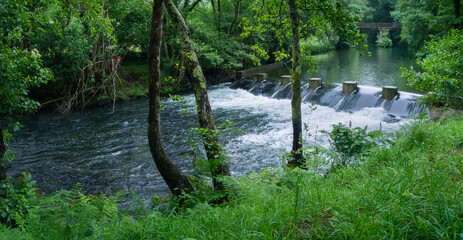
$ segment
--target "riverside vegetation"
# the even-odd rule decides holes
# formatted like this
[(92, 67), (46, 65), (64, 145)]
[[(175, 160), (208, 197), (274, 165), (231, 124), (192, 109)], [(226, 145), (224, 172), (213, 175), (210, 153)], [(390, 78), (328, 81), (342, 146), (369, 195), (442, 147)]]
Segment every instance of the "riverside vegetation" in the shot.
[[(384, 145), (372, 144), (358, 151), (333, 147), (333, 151), (343, 157), (354, 152), (355, 159), (354, 163), (340, 165), (323, 176), (313, 171), (302, 170), (298, 168), (266, 169), (260, 173), (253, 173), (230, 182), (233, 190), (230, 201), (219, 205), (211, 205), (207, 199), (191, 197), (189, 205), (180, 208), (173, 202), (159, 197), (154, 199), (150, 208), (139, 207), (137, 212), (130, 212), (117, 209), (117, 196), (107, 196), (103, 194), (97, 196), (82, 194), (77, 187), (72, 191), (60, 191), (50, 196), (41, 196), (39, 191), (34, 188), (27, 174), (19, 181), (20, 186), (2, 206), (11, 206), (13, 211), (9, 211), (15, 221), (16, 229), (1, 224), (0, 235), (5, 239), (224, 239), (380, 239), (457, 239), (463, 236), (463, 188), (462, 184), (463, 154), (463, 117), (434, 121), (417, 120), (390, 136), (394, 141)], [(346, 139), (357, 140), (364, 136), (362, 141), (375, 141), (371, 136), (345, 126), (336, 126)], [(335, 130), (330, 133), (332, 138), (340, 139)]]
[[(21, 128), (17, 118), (36, 109), (41, 105), (33, 99), (55, 104), (65, 113), (92, 100), (108, 102), (146, 93), (146, 84), (141, 76), (137, 84), (121, 78), (124, 59), (138, 60), (146, 57), (148, 48), (148, 25), (151, 5), (142, 0), (120, 1), (90, 1), (27, 1), (5, 0), (0, 2), (1, 59), (0, 118), (0, 151), (2, 171), (0, 189), (0, 238), (5, 239), (299, 239), (305, 238), (388, 239), (463, 239), (463, 201), (461, 181), (463, 141), (463, 121), (462, 117), (437, 121), (417, 120), (391, 136), (336, 124), (329, 134), (332, 141), (331, 149), (312, 147), (302, 148), (306, 170), (285, 166), (225, 181), (227, 201), (215, 205), (214, 194), (185, 194), (170, 199), (155, 197), (150, 207), (135, 205), (127, 210), (118, 209), (117, 203), (120, 196), (92, 195), (81, 192), (77, 186), (71, 191), (59, 191), (47, 197), (34, 186), (29, 172), (17, 181), (5, 178), (4, 162), (15, 157), (8, 147), (12, 137), (10, 132)], [(352, 12), (363, 21), (384, 22), (400, 21), (403, 25), (401, 40), (418, 51), (423, 72), (410, 69), (404, 72), (411, 85), (424, 91), (434, 91), (425, 98), (428, 104), (462, 109), (461, 72), (462, 30), (461, 1), (420, 1), (419, 8), (415, 0), (348, 0), (336, 2), (335, 7)], [(250, 9), (251, 1), (236, 1), (217, 1), (217, 7), (195, 1), (176, 2), (192, 30), (192, 38), (206, 75), (222, 76), (226, 72), (274, 60), (290, 52), (289, 36), (277, 29), (254, 29), (254, 23), (241, 21), (256, 16)], [(165, 33), (159, 48), (162, 53), (163, 80), (165, 94), (175, 91), (182, 81), (184, 62), (181, 44), (173, 27), (165, 27)], [(319, 29), (309, 29), (312, 37), (301, 40), (303, 47), (311, 52), (322, 52), (345, 40), (330, 28), (323, 32)], [(172, 26), (173, 21), (166, 17), (165, 26)], [(260, 15), (263, 7), (256, 5), (255, 9)], [(206, 183), (200, 190), (211, 191)], [(248, 27), (248, 35), (243, 35), (243, 27)], [(392, 40), (397, 40), (397, 33), (391, 33)], [(127, 71), (137, 71), (136, 67), (128, 67)], [(279, 35), (283, 41), (275, 41)], [(282, 162), (290, 160), (283, 157)]]

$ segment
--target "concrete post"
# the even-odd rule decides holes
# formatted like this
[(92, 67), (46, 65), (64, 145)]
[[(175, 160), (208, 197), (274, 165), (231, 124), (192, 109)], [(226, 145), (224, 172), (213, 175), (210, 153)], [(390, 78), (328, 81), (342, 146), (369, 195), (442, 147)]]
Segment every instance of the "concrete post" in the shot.
[(317, 88), (322, 86), (322, 79), (320, 78), (309, 78), (309, 90), (313, 90), (317, 89)]
[(344, 82), (343, 83), (343, 94), (349, 94), (355, 91), (356, 89), (357, 91), (357, 82), (351, 81), (346, 81)]
[(238, 79), (238, 80), (243, 78), (246, 77), (246, 72), (244, 71), (237, 71), (236, 74), (236, 79)]
[(291, 75), (282, 75), (280, 79), (281, 83), (280, 87), (284, 87), (290, 83), (291, 81)]
[(398, 87), (392, 86), (383, 86), (382, 89), (382, 98), (387, 100), (391, 100), (397, 95), (398, 91)]
[(267, 74), (265, 73), (258, 73), (257, 76), (257, 82), (260, 83), (267, 79)]

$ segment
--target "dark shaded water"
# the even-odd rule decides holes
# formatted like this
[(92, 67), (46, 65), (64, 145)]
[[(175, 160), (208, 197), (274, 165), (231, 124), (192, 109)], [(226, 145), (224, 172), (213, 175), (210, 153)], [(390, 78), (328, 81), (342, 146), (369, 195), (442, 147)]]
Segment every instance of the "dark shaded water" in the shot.
[[(81, 183), (83, 191), (90, 193), (137, 190), (147, 201), (155, 193), (167, 193), (168, 189), (157, 171), (149, 150), (146, 136), (148, 103), (147, 99), (142, 98), (129, 102), (117, 104), (114, 110), (110, 107), (89, 109), (82, 112), (74, 112), (67, 116), (62, 116), (56, 113), (45, 112), (23, 119), (24, 129), (15, 135), (16, 140), (12, 147), (17, 158), (6, 167), (11, 176), (19, 176), (21, 171), (30, 170), (39, 188), (48, 193), (61, 189), (70, 189), (77, 183)], [(221, 120), (229, 120), (234, 122), (234, 127), (245, 132), (227, 138), (224, 144), (230, 158), (230, 168), (234, 176), (260, 170), (264, 167), (278, 167), (281, 163), (278, 156), (291, 147), (291, 107), (290, 100), (285, 98), (272, 98), (262, 93), (252, 93), (245, 89), (231, 89), (228, 83), (212, 87), (209, 91), (210, 100), (217, 122)], [(330, 130), (332, 125), (341, 122), (345, 124), (352, 122), (353, 127), (368, 125), (369, 131), (381, 128), (386, 131), (398, 130), (400, 126), (408, 121), (404, 116), (395, 117), (383, 106), (364, 106), (353, 109), (340, 109), (330, 105), (319, 105), (314, 111), (307, 102), (302, 105), (303, 122), (309, 125), (309, 131), (303, 133), (307, 143), (328, 146), (327, 138), (321, 134), (319, 130)], [(188, 146), (183, 142), (185, 130), (197, 126), (195, 115), (184, 115), (181, 110), (185, 107), (180, 103), (165, 99), (162, 114), (162, 126), (164, 145), (171, 159), (185, 172), (191, 171), (192, 154)], [(192, 105), (194, 100), (192, 95), (185, 95), (186, 103)]]

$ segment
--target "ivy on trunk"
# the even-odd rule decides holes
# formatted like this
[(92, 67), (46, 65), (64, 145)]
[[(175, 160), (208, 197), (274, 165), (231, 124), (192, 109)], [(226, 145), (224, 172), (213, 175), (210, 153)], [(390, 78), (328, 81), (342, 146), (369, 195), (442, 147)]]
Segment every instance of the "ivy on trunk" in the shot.
[(191, 40), (189, 30), (182, 16), (176, 7), (172, 0), (167, 0), (166, 7), (172, 19), (173, 23), (177, 29), (178, 35), (180, 39), (183, 53), (185, 57), (186, 73), (188, 79), (193, 87), (197, 105), (198, 118), (200, 127), (207, 130), (202, 137), (208, 160), (211, 166), (213, 166), (211, 172), (214, 188), (216, 190), (222, 191), (225, 190), (225, 185), (218, 179), (222, 176), (230, 176), (230, 172), (226, 160), (215, 133), (217, 130), (215, 126), (214, 120), (207, 92), (207, 84), (204, 76)]

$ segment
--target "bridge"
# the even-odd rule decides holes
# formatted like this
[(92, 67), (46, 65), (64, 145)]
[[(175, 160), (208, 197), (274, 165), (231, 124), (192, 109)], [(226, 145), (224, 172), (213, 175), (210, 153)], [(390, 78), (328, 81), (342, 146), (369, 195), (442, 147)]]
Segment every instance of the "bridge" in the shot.
[(380, 30), (384, 29), (395, 30), (400, 30), (401, 28), (401, 23), (356, 23), (358, 29), (365, 30)]

